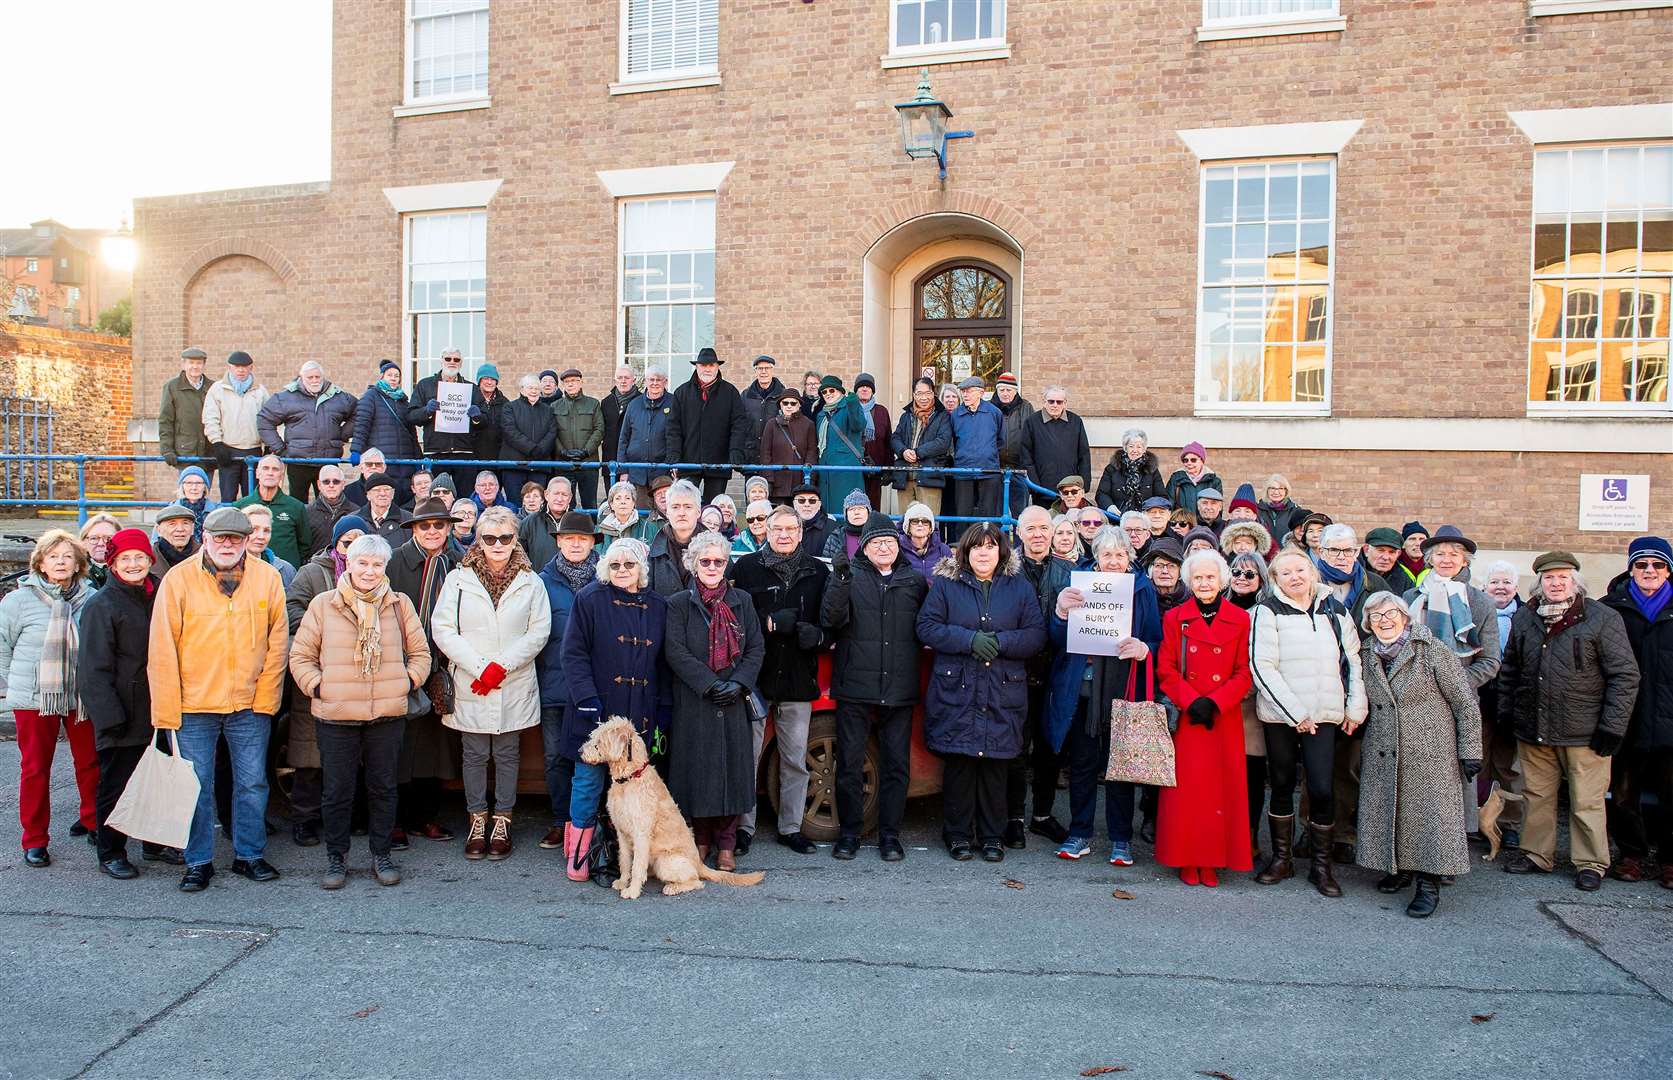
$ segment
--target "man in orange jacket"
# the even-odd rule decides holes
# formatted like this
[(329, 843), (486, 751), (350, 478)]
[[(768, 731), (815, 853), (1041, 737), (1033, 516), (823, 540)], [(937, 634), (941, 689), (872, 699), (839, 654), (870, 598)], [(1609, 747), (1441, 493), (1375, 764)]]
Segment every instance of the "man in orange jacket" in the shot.
[(180, 753), (192, 763), (201, 786), (185, 852), (186, 872), (179, 887), (182, 892), (202, 892), (213, 875), (214, 776), (216, 743), (224, 735), (230, 752), (235, 787), (232, 813), (233, 871), (254, 881), (275, 880), (279, 873), (265, 861), (266, 755), (273, 715), (279, 709), (288, 641), (285, 596), (278, 571), (259, 559), (247, 559), (248, 518), (237, 508), (222, 507), (206, 517), (203, 550), (173, 567), (158, 588), (150, 630), (148, 667), (153, 727), (177, 730)]

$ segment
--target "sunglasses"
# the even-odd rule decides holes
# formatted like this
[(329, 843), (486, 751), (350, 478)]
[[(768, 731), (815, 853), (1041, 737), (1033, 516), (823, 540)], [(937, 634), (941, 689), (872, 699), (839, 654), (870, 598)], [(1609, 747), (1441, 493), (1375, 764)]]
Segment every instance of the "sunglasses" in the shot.
[(1061, 495), (1076, 495), (1081, 493), (1083, 488), (1075, 486), (1066, 486), (1059, 489)]
[(724, 558), (701, 558), (695, 561), (699, 567), (706, 568), (723, 568), (728, 565), (728, 560)]
[(798, 505), (817, 505), (821, 500), (816, 496), (796, 496), (794, 502)]
[(333, 479), (319, 478), (317, 481), (320, 486), (339, 486), (346, 482), (341, 479)]
[(637, 564), (630, 561), (611, 561), (606, 564), (606, 570), (613, 572), (624, 571), (637, 569)]
[(413, 527), (417, 530), (430, 531), (444, 531), (451, 527), (452, 522), (430, 520), (415, 523)]
[(1066, 398), (1046, 398), (1045, 400), (1046, 404), (1054, 404), (1059, 405), (1066, 404)]
[(1251, 569), (1232, 569), (1231, 576), (1236, 579), (1251, 580), (1257, 578), (1257, 572)]
[(1182, 460), (1185, 464), (1200, 463), (1203, 459), (1193, 455), (1187, 455)]
[(1667, 563), (1656, 560), (1643, 559), (1632, 562), (1631, 569), (1637, 571), (1652, 571), (1657, 570), (1666, 571), (1670, 568)]
[(765, 515), (747, 516), (746, 518), (746, 522), (752, 524), (765, 522), (767, 519)]
[(478, 538), (484, 545), (510, 545), (515, 543), (516, 538), (515, 534), (493, 534), (479, 533)]

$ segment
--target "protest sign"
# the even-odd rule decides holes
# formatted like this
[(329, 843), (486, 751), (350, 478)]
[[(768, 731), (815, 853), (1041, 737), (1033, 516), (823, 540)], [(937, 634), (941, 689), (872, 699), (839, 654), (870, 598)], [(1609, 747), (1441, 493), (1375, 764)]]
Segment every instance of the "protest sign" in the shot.
[(435, 418), (435, 431), (443, 433), (463, 434), (469, 432), (468, 410), (471, 404), (473, 384), (466, 382), (452, 382), (438, 381), (436, 391), (439, 408)]
[(1068, 619), (1067, 652), (1080, 655), (1115, 655), (1120, 641), (1132, 635), (1134, 580), (1131, 574), (1082, 571), (1073, 571), (1069, 586), (1080, 591), (1085, 599), (1084, 605), (1071, 611)]

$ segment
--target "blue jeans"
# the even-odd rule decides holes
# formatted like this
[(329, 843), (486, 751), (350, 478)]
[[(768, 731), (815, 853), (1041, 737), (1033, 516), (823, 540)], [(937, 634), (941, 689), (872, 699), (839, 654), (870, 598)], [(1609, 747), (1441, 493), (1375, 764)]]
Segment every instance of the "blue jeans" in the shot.
[(247, 709), (228, 714), (184, 713), (178, 736), (181, 753), (191, 762), (201, 785), (184, 855), (189, 867), (213, 862), (214, 847), (216, 743), (224, 733), (231, 760), (234, 789), (232, 803), (232, 840), (235, 858), (250, 861), (263, 857), (266, 841), (265, 817), (269, 792), (266, 774), (266, 757), (273, 717)]
[(560, 745), (564, 716), (564, 707), (543, 707), (541, 724), (545, 777), (555, 827), (560, 826), (569, 820), (572, 779), (578, 767), (577, 763), (561, 756)]
[(569, 807), (569, 819), (577, 829), (586, 829), (596, 826), (600, 808), (610, 780), (607, 767), (603, 765), (594, 765), (583, 762), (575, 762)]

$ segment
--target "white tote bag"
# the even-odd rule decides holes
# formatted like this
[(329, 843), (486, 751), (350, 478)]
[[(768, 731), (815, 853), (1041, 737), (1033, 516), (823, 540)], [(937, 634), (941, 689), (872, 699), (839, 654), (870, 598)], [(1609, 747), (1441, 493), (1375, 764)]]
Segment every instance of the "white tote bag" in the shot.
[(201, 786), (192, 763), (180, 755), (176, 732), (169, 729), (168, 737), (171, 756), (158, 749), (154, 740), (148, 745), (107, 821), (109, 826), (132, 838), (181, 849), (186, 846)]

